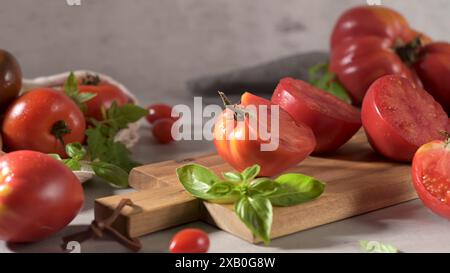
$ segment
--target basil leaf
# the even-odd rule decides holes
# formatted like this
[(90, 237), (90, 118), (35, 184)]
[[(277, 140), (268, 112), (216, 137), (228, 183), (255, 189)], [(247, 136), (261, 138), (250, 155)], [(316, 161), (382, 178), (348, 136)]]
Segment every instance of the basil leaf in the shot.
[(299, 204), (316, 198), (322, 194), (325, 188), (325, 184), (311, 177), (301, 174), (292, 173), (290, 174), (285, 174), (278, 177), (275, 181), (279, 183), (279, 187), (269, 196), (271, 203), (275, 206), (290, 206)]
[(380, 242), (376, 241), (374, 241), (360, 240), (359, 242), (362, 249), (367, 252), (372, 253), (398, 253), (399, 251), (397, 248), (389, 244), (384, 244)]
[(310, 84), (337, 97), (346, 102), (351, 104), (351, 99), (346, 89), (339, 83), (335, 74), (329, 70), (329, 63), (320, 63), (313, 66), (308, 70), (308, 80)]
[(200, 165), (196, 164), (188, 164), (176, 169), (176, 173), (179, 180), (187, 191), (197, 198), (209, 200), (210, 196), (207, 192), (211, 189), (212, 185), (220, 181), (216, 174), (208, 169)]
[(215, 182), (207, 192), (208, 198), (207, 200), (216, 203), (233, 203), (238, 200), (240, 196), (240, 191), (236, 188), (238, 187), (235, 183), (227, 181), (222, 181), (224, 182)]
[(53, 158), (57, 160), (62, 161), (62, 159), (60, 155), (58, 154), (46, 154)]
[(272, 205), (268, 198), (260, 196), (243, 196), (235, 203), (235, 212), (243, 222), (252, 232), (256, 236), (260, 238), (267, 244), (270, 242), (270, 236), (271, 228), (273, 217)]
[(72, 72), (71, 71), (64, 85), (64, 91), (67, 96), (71, 97), (77, 95), (78, 91), (78, 83), (74, 73)]
[(74, 143), (70, 143), (66, 145), (65, 150), (68, 156), (76, 160), (80, 160), (84, 158), (86, 154), (87, 153), (85, 149), (80, 143), (76, 142)]
[(249, 181), (253, 179), (259, 174), (260, 170), (260, 166), (256, 164), (252, 166), (247, 168), (241, 173), (244, 181)]
[(119, 130), (122, 129), (127, 128), (129, 123), (132, 123), (137, 121), (148, 114), (148, 110), (141, 107), (132, 103), (128, 103), (119, 107), (115, 101), (111, 105), (106, 111), (106, 115), (108, 120), (112, 121), (112, 126)]
[(90, 165), (96, 176), (97, 176), (103, 179), (112, 185), (123, 188), (128, 187), (128, 173), (119, 167), (115, 165), (109, 163), (103, 162), (91, 162)]
[(222, 175), (226, 180), (234, 182), (239, 182), (243, 181), (243, 178), (241, 174), (236, 172), (226, 172), (222, 173)]
[(74, 159), (63, 159), (62, 162), (69, 168), (73, 171), (77, 171), (81, 169), (81, 165), (79, 161), (80, 160)]
[(259, 194), (262, 195), (266, 196), (271, 194), (278, 189), (279, 185), (279, 183), (272, 180), (264, 177), (265, 178), (259, 178), (255, 179), (251, 182), (249, 187), (248, 189), (249, 193), (251, 196)]
[(82, 103), (86, 102), (90, 100), (96, 96), (97, 96), (97, 94), (91, 93), (78, 93), (77, 96), (77, 100), (81, 103)]

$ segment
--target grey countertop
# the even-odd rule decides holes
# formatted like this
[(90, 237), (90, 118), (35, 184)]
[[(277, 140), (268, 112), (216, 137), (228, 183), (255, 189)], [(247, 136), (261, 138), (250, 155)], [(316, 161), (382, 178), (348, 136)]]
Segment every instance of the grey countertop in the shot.
[[(395, 246), (404, 252), (450, 252), (450, 239), (449, 222), (435, 215), (425, 208), (418, 199), (401, 204), (297, 233), (273, 240), (270, 246), (254, 245), (202, 222), (195, 222), (151, 234), (141, 238), (143, 245), (142, 252), (167, 252), (170, 240), (178, 230), (188, 227), (198, 227), (209, 233), (211, 244), (210, 252), (360, 252), (358, 240), (376, 240), (391, 244)], [(32, 244), (7, 244), (0, 241), (0, 252), (61, 252), (61, 237), (87, 228), (93, 218), (93, 199), (131, 190), (116, 190), (104, 184), (100, 181), (94, 180), (84, 184), (86, 199), (84, 207), (80, 213), (70, 225), (55, 235), (43, 241)], [(183, 141), (165, 145), (156, 144), (151, 136), (149, 127), (145, 124), (141, 129), (141, 139), (134, 149), (134, 155), (139, 161), (148, 163), (177, 158), (181, 158), (204, 152), (210, 152), (214, 150), (212, 143), (201, 141)], [(129, 251), (121, 245), (109, 239), (87, 241), (81, 245), (81, 252), (124, 252)]]

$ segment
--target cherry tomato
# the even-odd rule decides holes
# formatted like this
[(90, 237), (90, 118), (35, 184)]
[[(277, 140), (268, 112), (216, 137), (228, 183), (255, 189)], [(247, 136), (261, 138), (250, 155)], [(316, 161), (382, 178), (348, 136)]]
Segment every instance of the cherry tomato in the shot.
[(20, 91), (22, 84), (22, 73), (19, 64), (14, 56), (8, 52), (4, 50), (0, 49), (0, 112), (3, 112), (8, 105), (17, 97)]
[(412, 178), (413, 184), (419, 197), (425, 205), (437, 214), (450, 220), (450, 150), (449, 141), (448, 139), (444, 141), (440, 140), (432, 141), (421, 146), (414, 155), (412, 166)]
[(49, 88), (39, 88), (26, 93), (13, 102), (5, 114), (2, 130), (6, 148), (11, 151), (18, 150), (33, 150), (45, 153), (56, 153), (63, 157), (66, 156), (62, 141), (66, 144), (74, 142), (83, 142), (85, 134), (85, 120), (83, 114), (75, 103), (67, 96), (63, 93)]
[(423, 83), (426, 90), (432, 94), (437, 101), (442, 104), (445, 110), (450, 111), (450, 86), (446, 75), (450, 74), (450, 43), (431, 43), (431, 39), (411, 28), (404, 17), (395, 11), (385, 7), (371, 6), (363, 6), (349, 9), (338, 20), (334, 28), (331, 39), (331, 48), (330, 69), (337, 74), (339, 80), (349, 92), (355, 104), (360, 104), (367, 89), (373, 81), (382, 76), (390, 74), (400, 75), (407, 78), (415, 85), (420, 87)]
[(201, 230), (192, 228), (187, 228), (176, 233), (171, 242), (169, 248), (170, 252), (175, 253), (205, 253), (208, 251), (210, 244), (208, 234)]
[(103, 120), (102, 108), (108, 109), (114, 101), (116, 102), (119, 107), (127, 103), (129, 99), (118, 87), (105, 81), (101, 81), (99, 76), (88, 75), (82, 79), (81, 83), (78, 88), (80, 93), (91, 93), (97, 95), (90, 100), (86, 102), (87, 109), (86, 116), (100, 121)]
[(154, 104), (149, 106), (148, 105), (149, 113), (146, 118), (149, 123), (152, 124), (156, 121), (163, 118), (170, 118), (174, 119), (171, 115), (172, 111), (172, 107), (168, 105), (164, 104)]
[(334, 151), (344, 144), (358, 131), (361, 126), (360, 114), (359, 110), (332, 95), (309, 84), (303, 81), (290, 78), (285, 78), (280, 80), (272, 97), (272, 102), (277, 104), (291, 115), (296, 122), (300, 122), (306, 124), (313, 130), (317, 143), (314, 152), (318, 153)]
[(152, 128), (152, 132), (154, 137), (155, 137), (158, 142), (164, 144), (172, 142), (174, 140), (171, 132), (172, 126), (175, 121), (173, 119), (169, 118), (161, 118), (163, 119), (158, 119), (154, 124)]
[[(271, 117), (272, 113), (270, 105), (274, 105), (270, 101), (246, 92), (242, 95), (240, 107), (266, 105), (268, 112), (266, 121), (260, 119), (259, 111), (256, 112), (256, 119), (252, 119), (245, 115), (244, 120), (238, 122), (234, 120), (235, 112), (229, 109), (224, 110), (215, 123), (214, 132), (214, 142), (219, 155), (234, 168), (239, 171), (243, 171), (247, 167), (257, 164), (261, 166), (260, 176), (272, 176), (278, 174), (299, 163), (303, 160), (314, 150), (316, 143), (314, 135), (310, 127), (299, 122), (295, 122), (289, 114), (280, 108), (278, 122), (279, 131), (277, 136), (268, 137), (261, 135), (261, 132), (272, 131)], [(262, 144), (268, 144), (272, 143), (274, 147), (262, 149)], [(249, 134), (252, 132), (253, 136)]]
[(374, 149), (383, 155), (394, 160), (401, 161), (411, 161), (417, 149), (422, 145), (432, 140), (444, 139), (440, 131), (446, 131), (448, 127), (448, 116), (442, 108), (433, 98), (433, 97), (420, 87), (415, 87), (405, 78), (395, 75), (388, 75), (382, 77), (374, 82), (370, 87), (363, 101), (361, 113), (363, 126), (368, 137), (370, 143)]
[(31, 151), (17, 151), (4, 155), (0, 159), (0, 239), (10, 242), (34, 242), (45, 238), (57, 232), (70, 223), (82, 207), (84, 196), (80, 182), (70, 169), (56, 159), (42, 153)]

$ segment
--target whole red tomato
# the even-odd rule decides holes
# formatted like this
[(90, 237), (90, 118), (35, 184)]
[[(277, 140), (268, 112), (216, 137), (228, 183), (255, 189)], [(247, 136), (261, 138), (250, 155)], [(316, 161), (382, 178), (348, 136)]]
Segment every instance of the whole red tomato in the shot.
[[(425, 89), (433, 95), (437, 101), (443, 105), (444, 109), (450, 110), (450, 86), (445, 81), (439, 84), (440, 75), (450, 75), (450, 56), (448, 49), (442, 50), (437, 54), (433, 48), (446, 48), (450, 47), (449, 43), (440, 43), (439, 47), (432, 44), (424, 46), (432, 41), (424, 35), (419, 33), (410, 27), (404, 17), (395, 11), (385, 7), (369, 6), (363, 6), (350, 9), (339, 18), (334, 28), (331, 39), (331, 50), (330, 69), (337, 74), (339, 80), (349, 92), (354, 103), (358, 105), (362, 102), (365, 93), (372, 82), (383, 75), (396, 74), (407, 78), (415, 85), (420, 86), (424, 85)], [(430, 58), (428, 54), (434, 54)]]
[(91, 93), (97, 95), (91, 99), (86, 102), (87, 109), (86, 116), (100, 121), (103, 120), (102, 108), (108, 109), (114, 101), (116, 102), (119, 107), (127, 103), (129, 99), (118, 87), (105, 81), (101, 81), (98, 76), (89, 75), (81, 80), (81, 83), (78, 88), (80, 93)]
[(155, 138), (158, 142), (162, 144), (166, 144), (171, 142), (174, 140), (171, 132), (173, 124), (174, 124), (175, 120), (171, 118), (165, 118), (161, 119), (158, 119), (154, 124), (152, 128), (152, 133)]
[(6, 148), (11, 151), (18, 150), (33, 150), (45, 153), (56, 153), (63, 157), (66, 155), (63, 143), (81, 142), (84, 140), (85, 128), (85, 120), (83, 114), (75, 103), (67, 96), (63, 93), (49, 88), (39, 88), (28, 92), (20, 97), (10, 106), (5, 114), (2, 128), (3, 138)]
[(360, 114), (359, 110), (334, 96), (303, 81), (290, 78), (285, 78), (280, 80), (272, 97), (272, 102), (278, 105), (292, 116), (295, 121), (306, 124), (313, 130), (317, 143), (314, 152), (319, 153), (334, 151), (344, 144), (358, 131), (361, 126)]
[(370, 143), (374, 149), (383, 155), (389, 158), (400, 161), (411, 161), (417, 149), (422, 145), (430, 141), (443, 138), (440, 132), (448, 130), (448, 116), (439, 104), (433, 98), (433, 97), (420, 87), (413, 87), (412, 83), (407, 79), (397, 75), (388, 75), (380, 78), (371, 85), (363, 101), (361, 113), (362, 123)]
[(169, 248), (170, 252), (175, 253), (205, 253), (208, 251), (210, 243), (208, 235), (203, 231), (199, 229), (189, 228), (179, 231), (181, 232), (176, 233), (171, 242)]
[(414, 156), (412, 166), (412, 178), (413, 184), (419, 197), (425, 205), (437, 214), (450, 220), (450, 148), (448, 139), (444, 141), (438, 140), (425, 144), (418, 149)]
[(146, 117), (147, 121), (151, 124), (155, 122), (160, 119), (166, 118), (171, 119), (175, 119), (175, 118), (171, 116), (172, 111), (172, 107), (166, 104), (154, 104), (148, 106), (149, 113)]
[[(299, 163), (303, 160), (314, 150), (316, 143), (314, 135), (312, 131), (308, 126), (298, 122), (296, 123), (288, 113), (279, 108), (279, 117), (277, 121), (279, 128), (278, 136), (273, 136), (269, 139), (267, 136), (263, 136), (262, 132), (268, 131), (274, 133), (276, 132), (272, 128), (271, 117), (273, 114), (270, 106), (273, 105), (270, 101), (246, 92), (242, 96), (239, 108), (250, 106), (266, 106), (268, 113), (265, 121), (257, 110), (256, 114), (256, 118), (251, 118), (246, 114), (243, 121), (235, 121), (235, 111), (228, 109), (224, 110), (215, 123), (214, 132), (214, 142), (219, 155), (234, 168), (239, 171), (242, 171), (249, 166), (256, 164), (261, 166), (260, 176), (272, 176), (278, 174)], [(278, 144), (272, 148), (263, 150), (261, 145), (271, 143)]]
[(47, 155), (32, 151), (16, 151), (0, 157), (0, 239), (10, 242), (34, 242), (45, 238), (55, 233), (70, 223), (82, 206), (84, 199), (83, 190), (79, 181), (69, 168), (60, 162)]

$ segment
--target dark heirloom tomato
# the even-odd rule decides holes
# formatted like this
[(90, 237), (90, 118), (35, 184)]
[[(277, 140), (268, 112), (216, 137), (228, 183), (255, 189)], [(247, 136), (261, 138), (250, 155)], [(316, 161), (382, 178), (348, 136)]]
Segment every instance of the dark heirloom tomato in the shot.
[(0, 240), (11, 242), (32, 242), (43, 239), (55, 233), (67, 225), (76, 215), (82, 206), (84, 199), (83, 190), (79, 181), (72, 171), (59, 161), (47, 155), (38, 152), (28, 151), (16, 151), (0, 157)]
[(332, 95), (309, 84), (303, 81), (290, 78), (285, 78), (280, 80), (272, 97), (272, 102), (277, 104), (292, 116), (295, 121), (306, 124), (313, 130), (317, 143), (317, 145), (314, 151), (318, 153), (325, 152), (333, 152), (348, 141), (358, 130), (361, 126), (360, 114), (359, 110)]
[(8, 150), (33, 150), (45, 153), (56, 153), (63, 157), (67, 156), (62, 142), (66, 144), (74, 142), (82, 142), (84, 139), (85, 127), (85, 120), (83, 114), (77, 105), (67, 96), (63, 92), (54, 90), (49, 88), (39, 88), (26, 93), (19, 98), (10, 106), (5, 114), (2, 130), (5, 145)]
[(8, 104), (12, 102), (19, 93), (22, 85), (22, 73), (19, 65), (17, 61), (13, 55), (6, 51), (0, 49), (0, 112), (3, 112), (8, 105)]
[(438, 82), (440, 75), (446, 75), (450, 74), (448, 43), (430, 43), (431, 39), (409, 27), (404, 17), (395, 11), (385, 7), (363, 6), (348, 10), (339, 18), (334, 28), (331, 39), (331, 48), (330, 69), (337, 74), (339, 80), (349, 92), (354, 103), (359, 105), (371, 83), (379, 77), (390, 74), (400, 75), (410, 80), (414, 85), (422, 86), (422, 81), (424, 86), (446, 110), (450, 110), (450, 85)]
[(108, 109), (114, 101), (120, 106), (126, 104), (130, 99), (116, 86), (105, 81), (101, 81), (99, 76), (88, 75), (82, 79), (81, 83), (79, 86), (79, 93), (91, 93), (97, 95), (91, 99), (86, 102), (87, 110), (86, 116), (98, 120), (103, 120), (102, 107)]
[[(296, 123), (289, 114), (280, 108), (279, 111), (279, 132), (278, 136), (273, 136), (269, 141), (262, 138), (260, 132), (268, 131), (275, 133), (271, 126), (271, 105), (273, 105), (270, 101), (246, 92), (242, 95), (240, 106), (245, 107), (251, 105), (255, 106), (266, 105), (268, 111), (267, 122), (263, 122), (260, 118), (261, 116), (257, 113), (256, 124), (246, 116), (244, 121), (236, 122), (233, 123), (234, 116), (234, 112), (227, 108), (219, 117), (216, 122), (214, 129), (214, 142), (220, 156), (233, 167), (237, 170), (241, 171), (250, 166), (257, 164), (261, 166), (260, 176), (272, 176), (278, 174), (299, 163), (303, 160), (314, 150), (316, 143), (314, 135), (310, 128), (302, 123)], [(265, 151), (261, 150), (261, 144), (267, 144), (272, 141), (274, 143), (278, 142), (276, 149), (269, 151)], [(249, 132), (253, 132), (256, 137), (251, 140)], [(231, 126), (227, 127), (228, 122), (232, 121)]]
[(414, 87), (409, 80), (397, 75), (388, 75), (380, 78), (373, 83), (368, 90), (363, 102), (361, 113), (362, 123), (370, 143), (374, 149), (383, 155), (389, 158), (400, 161), (410, 161), (418, 148), (429, 141), (443, 139), (443, 137), (440, 132), (448, 130), (448, 116), (439, 104), (433, 98), (433, 97), (420, 87)]

